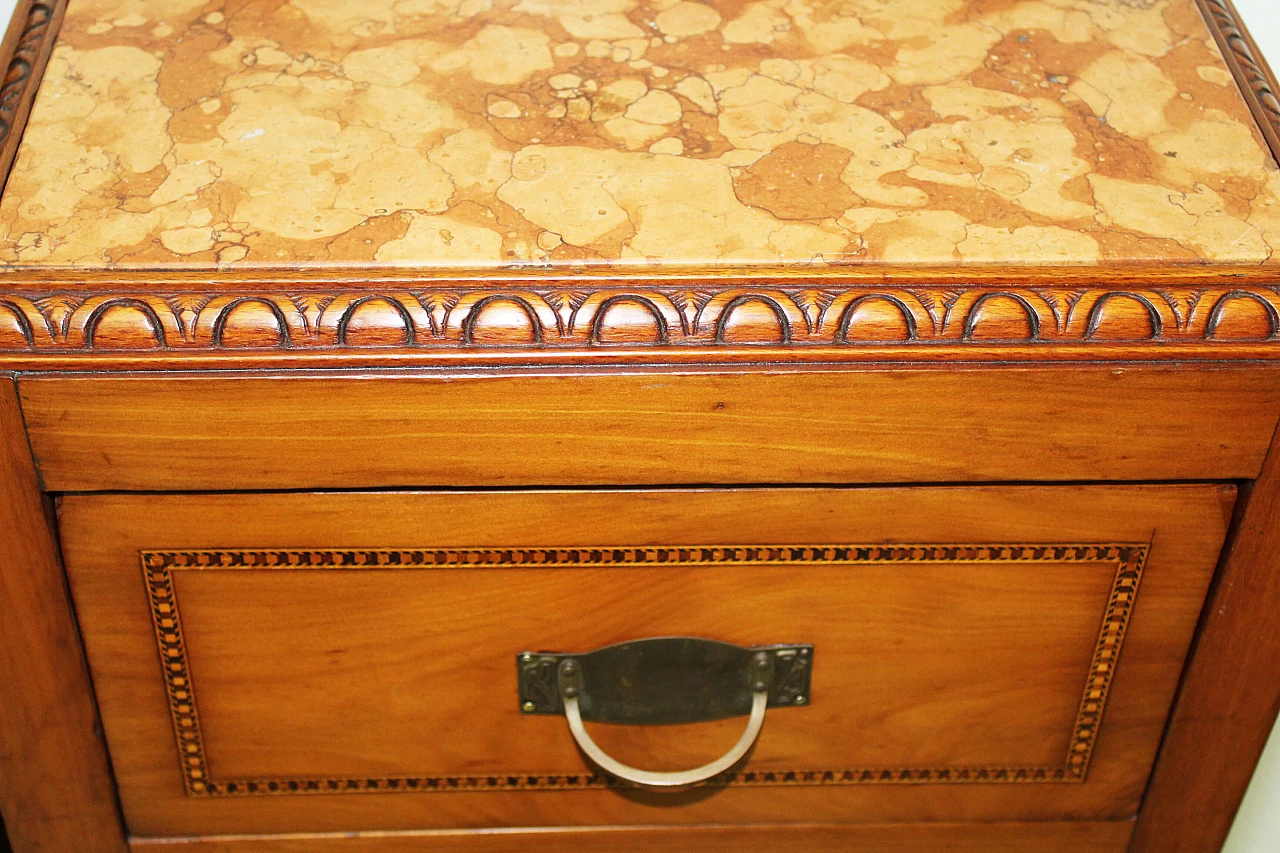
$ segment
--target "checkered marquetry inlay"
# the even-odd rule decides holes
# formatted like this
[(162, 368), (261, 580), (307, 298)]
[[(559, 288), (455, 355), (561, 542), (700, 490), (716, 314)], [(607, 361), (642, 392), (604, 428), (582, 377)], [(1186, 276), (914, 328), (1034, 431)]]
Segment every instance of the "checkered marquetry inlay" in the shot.
[(429, 570), (435, 568), (542, 568), (792, 564), (855, 565), (945, 563), (1115, 563), (1116, 570), (1068, 751), (1061, 764), (1046, 766), (972, 766), (913, 768), (849, 768), (783, 771), (732, 770), (713, 781), (717, 785), (840, 785), (881, 784), (1068, 783), (1085, 781), (1117, 662), (1146, 562), (1146, 544), (975, 545), (927, 545), (618, 547), (614, 548), (322, 549), (144, 551), (141, 557), (187, 792), (194, 796), (315, 793), (464, 791), (518, 789), (558, 790), (614, 786), (617, 782), (600, 774), (307, 778), (210, 779), (201, 733), (196, 697), (187, 658), (173, 576), (176, 571), (379, 569)]

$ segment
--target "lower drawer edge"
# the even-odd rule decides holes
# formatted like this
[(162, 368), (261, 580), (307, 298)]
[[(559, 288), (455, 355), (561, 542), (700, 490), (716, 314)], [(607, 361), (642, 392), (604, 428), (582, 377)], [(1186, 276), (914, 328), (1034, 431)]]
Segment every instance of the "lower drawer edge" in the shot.
[(853, 848), (862, 853), (1069, 853), (1124, 853), (1135, 824), (1131, 821), (1068, 822), (754, 825), (750, 826), (630, 827), (590, 827), (454, 831), (239, 835), (130, 839), (130, 850), (139, 853), (397, 853), (548, 853), (572, 850), (581, 853), (736, 853), (753, 850), (784, 849), (792, 853), (846, 853)]

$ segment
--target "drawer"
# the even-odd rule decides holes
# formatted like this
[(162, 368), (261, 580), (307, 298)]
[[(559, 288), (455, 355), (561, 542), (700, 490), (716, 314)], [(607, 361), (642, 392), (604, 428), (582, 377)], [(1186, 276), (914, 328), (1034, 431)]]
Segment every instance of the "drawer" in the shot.
[[(1234, 487), (1192, 484), (1151, 486), (966, 487), (65, 496), (59, 504), (65, 559), (128, 827), (138, 837), (211, 834), (471, 830), (517, 827), (625, 827), (1121, 821), (1137, 810), (1232, 510)], [(766, 649), (769, 706), (753, 750), (709, 786), (663, 792), (630, 787), (600, 772), (575, 743), (566, 721), (563, 672), (547, 653), (575, 654), (653, 637), (687, 637)], [(703, 643), (646, 645), (649, 663), (633, 671), (597, 656), (580, 660), (586, 732), (604, 753), (632, 767), (667, 773), (702, 766), (732, 749), (748, 724), (741, 695), (722, 719), (691, 719), (720, 699)], [(685, 709), (659, 726), (651, 708), (631, 709), (629, 696)], [(617, 674), (635, 693), (619, 698), (600, 685)]]

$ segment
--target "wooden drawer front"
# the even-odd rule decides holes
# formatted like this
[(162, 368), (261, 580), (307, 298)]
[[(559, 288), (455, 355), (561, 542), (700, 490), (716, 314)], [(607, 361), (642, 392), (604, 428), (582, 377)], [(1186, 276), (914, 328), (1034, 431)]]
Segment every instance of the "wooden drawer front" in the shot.
[[(66, 559), (128, 824), (137, 835), (545, 826), (1118, 819), (1135, 813), (1229, 517), (1235, 490), (1219, 485), (1138, 486), (125, 496), (68, 496), (60, 504)], [(562, 717), (524, 715), (517, 702), (515, 654), (523, 649), (582, 652), (612, 643), (662, 635), (694, 635), (745, 645), (803, 641), (815, 645), (810, 704), (771, 710), (755, 752), (720, 788), (661, 794), (611, 789), (575, 749)], [(672, 726), (591, 726), (595, 739), (623, 761), (658, 770), (701, 765), (737, 740), (742, 719)]]
[(228, 491), (291, 488), (505, 487), (724, 484), (1109, 481), (1247, 479), (1257, 476), (1280, 412), (1280, 371), (1273, 367), (1056, 366), (983, 368), (951, 364), (944, 369), (754, 368), (750, 370), (632, 369), (625, 372), (449, 373), (354, 376), (348, 375), (31, 377), (20, 380), (24, 417), (45, 487), (57, 491)]

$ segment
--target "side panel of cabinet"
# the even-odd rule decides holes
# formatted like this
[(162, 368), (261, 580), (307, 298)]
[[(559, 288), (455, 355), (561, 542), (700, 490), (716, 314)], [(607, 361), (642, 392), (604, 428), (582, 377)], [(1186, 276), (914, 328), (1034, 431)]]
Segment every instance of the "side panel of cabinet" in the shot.
[(58, 555), (57, 544), (26, 439), (13, 379), (0, 373), (0, 803), (16, 853), (61, 853), (73, 850), (88, 853), (124, 853), (124, 835), (86, 666)]

